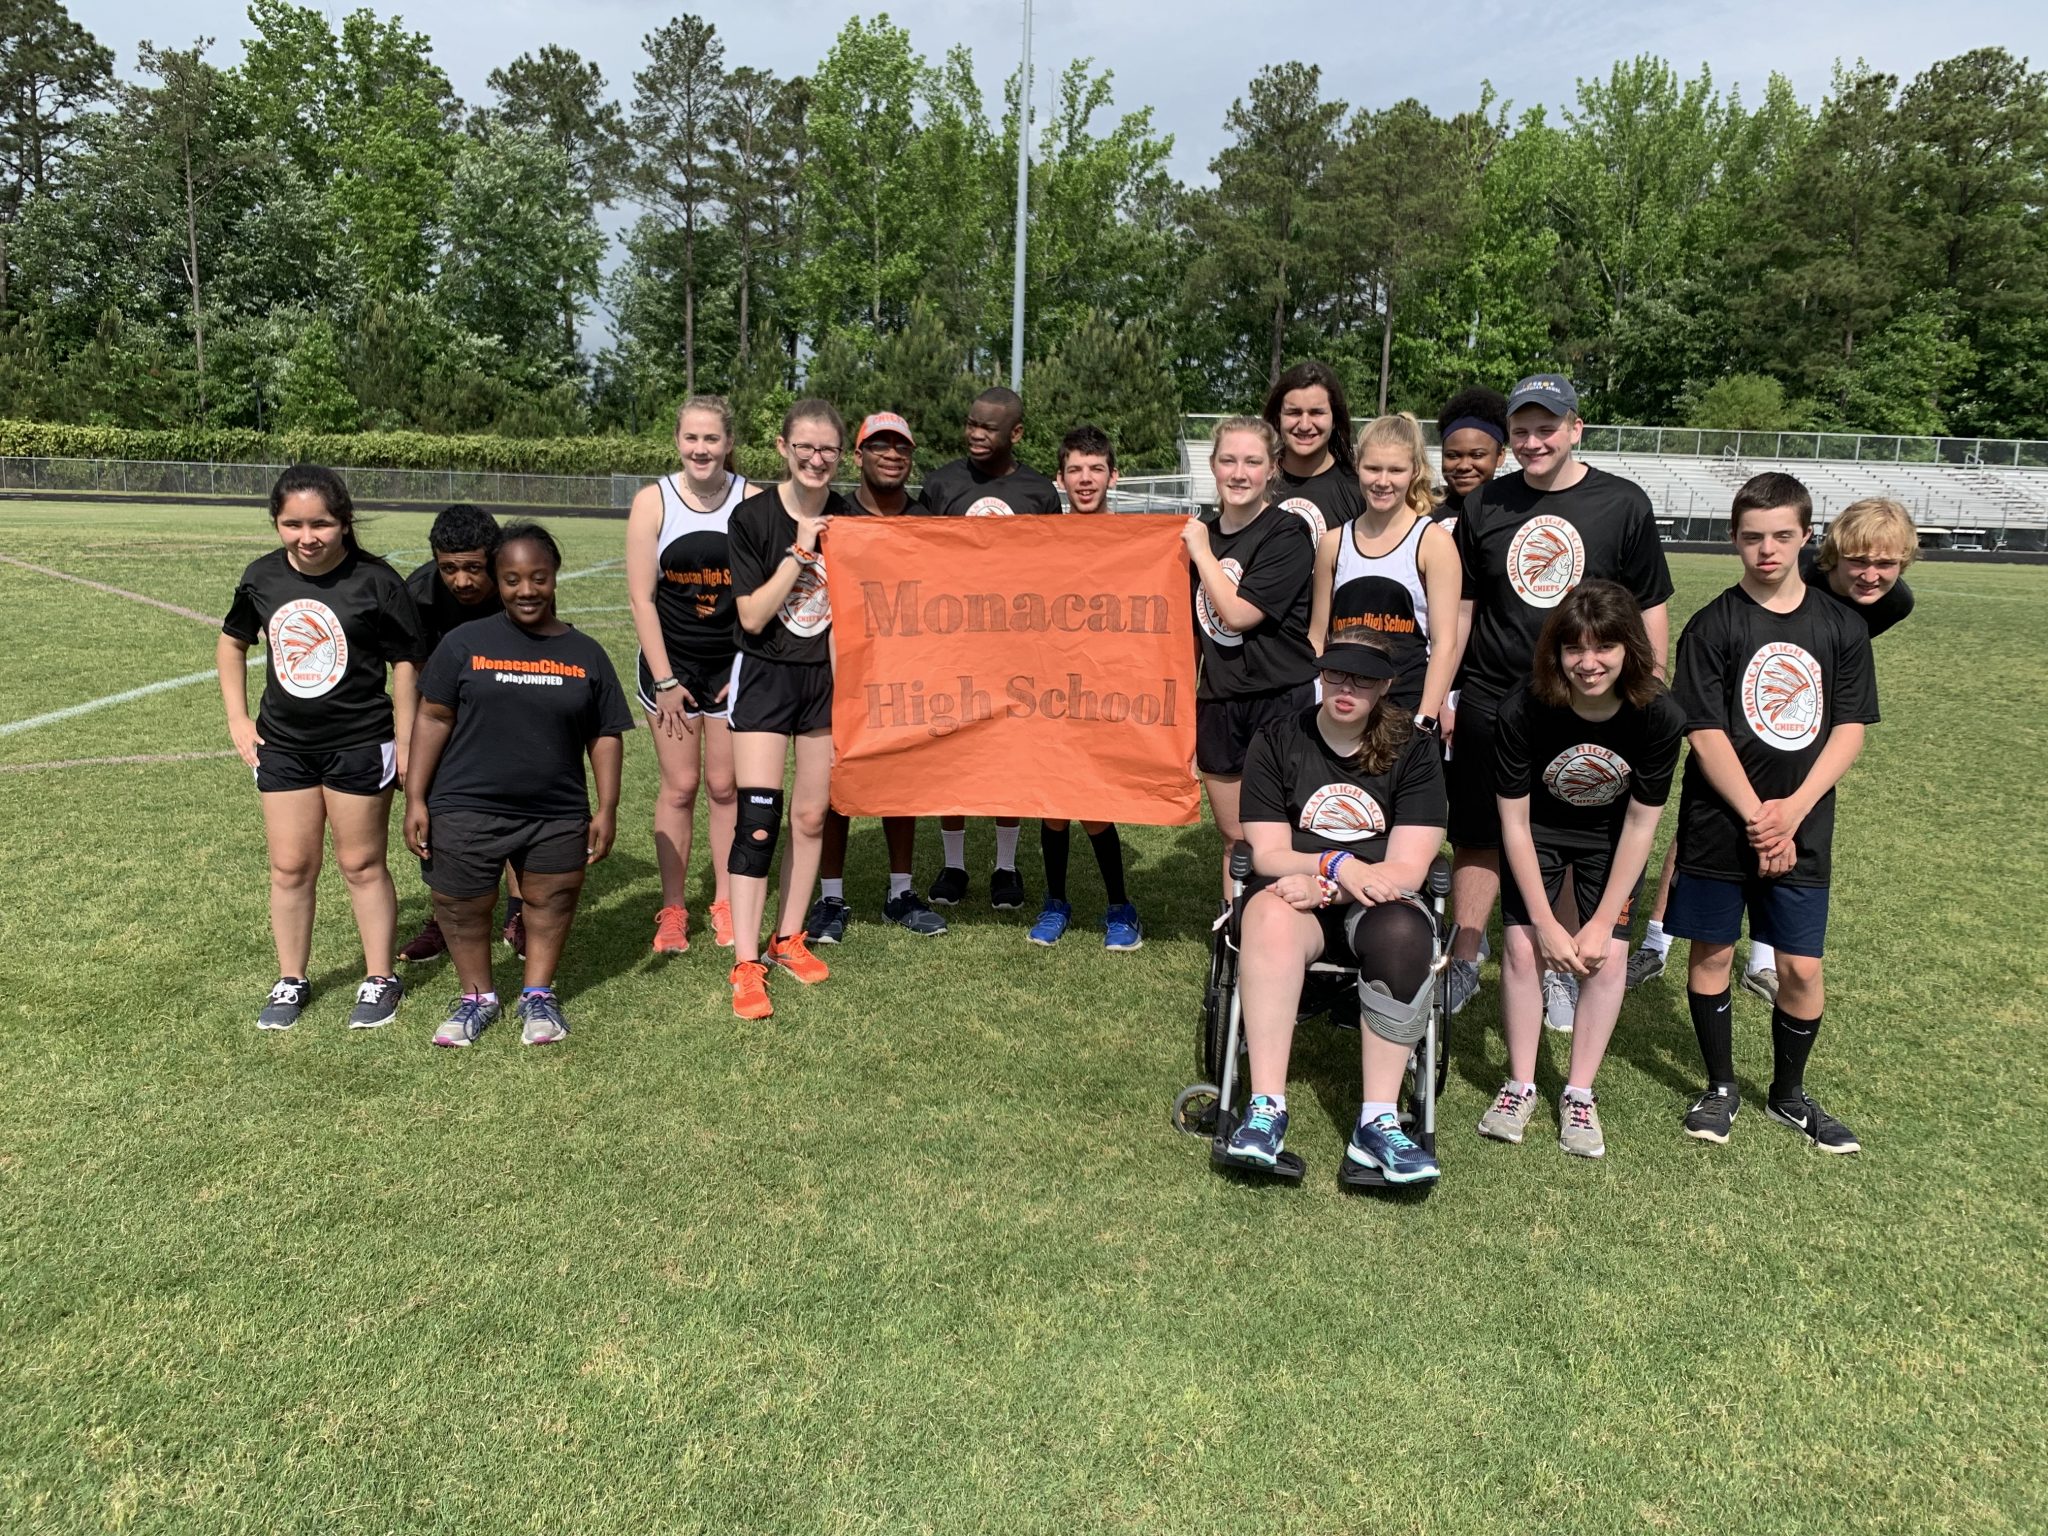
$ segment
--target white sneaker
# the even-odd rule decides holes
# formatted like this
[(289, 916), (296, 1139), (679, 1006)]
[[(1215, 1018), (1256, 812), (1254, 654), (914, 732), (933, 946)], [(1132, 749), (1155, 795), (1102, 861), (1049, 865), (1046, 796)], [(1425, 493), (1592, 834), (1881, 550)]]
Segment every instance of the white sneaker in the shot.
[(1546, 1027), (1555, 1032), (1568, 1034), (1573, 1031), (1579, 989), (1578, 978), (1563, 972), (1545, 971), (1542, 978), (1542, 992), (1544, 1003), (1544, 1020)]

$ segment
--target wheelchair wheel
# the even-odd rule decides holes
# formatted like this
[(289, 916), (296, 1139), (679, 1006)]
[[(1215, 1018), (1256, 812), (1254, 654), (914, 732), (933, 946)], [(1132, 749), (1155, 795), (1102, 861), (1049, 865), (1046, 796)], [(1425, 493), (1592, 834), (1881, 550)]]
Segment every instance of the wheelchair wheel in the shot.
[(1184, 1089), (1176, 1098), (1172, 1113), (1172, 1123), (1175, 1129), (1184, 1134), (1212, 1137), (1216, 1134), (1220, 1104), (1220, 1089), (1212, 1083), (1199, 1083)]
[(1229, 1004), (1237, 979), (1237, 954), (1227, 942), (1223, 931), (1214, 935), (1211, 965), (1205, 990), (1199, 1044), (1198, 1066), (1208, 1083), (1220, 1083), (1225, 1075), (1225, 1054), (1228, 1042)]

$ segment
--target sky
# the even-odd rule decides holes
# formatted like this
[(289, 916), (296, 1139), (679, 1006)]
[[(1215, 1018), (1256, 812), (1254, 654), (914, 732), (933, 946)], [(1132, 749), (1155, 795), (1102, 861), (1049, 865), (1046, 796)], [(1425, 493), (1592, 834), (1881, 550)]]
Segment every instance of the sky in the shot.
[[(1207, 180), (1207, 164), (1224, 143), (1223, 115), (1260, 65), (1297, 59), (1322, 65), (1325, 96), (1376, 109), (1411, 95), (1446, 115), (1474, 105), (1484, 80), (1516, 108), (1569, 103), (1576, 78), (1604, 75), (1615, 59), (1646, 52), (1668, 58), (1686, 77), (1707, 63), (1718, 84), (1756, 102), (1772, 72), (1784, 73), (1809, 103), (1824, 94), (1837, 58), (1910, 77), (1934, 62), (1980, 46), (2001, 45), (2048, 68), (2048, 6), (2002, 1), (1809, 0), (1697, 0), (1580, 7), (1570, 12), (1473, 0), (1461, 6), (1367, 4), (1357, 0), (1038, 0), (1034, 7), (1035, 102), (1043, 110), (1049, 84), (1068, 60), (1084, 56), (1115, 72), (1118, 110), (1153, 107), (1155, 128), (1174, 137), (1173, 173), (1190, 184)], [(466, 102), (485, 102), (491, 69), (552, 41), (600, 63), (618, 100), (628, 101), (642, 38), (682, 8), (633, 0), (541, 4), (531, 0), (382, 0), (372, 8), (430, 36), (436, 58)], [(879, 13), (818, 0), (705, 0), (698, 8), (726, 41), (728, 61), (797, 75), (815, 65), (848, 17)], [(244, 0), (181, 0), (166, 14), (159, 0), (71, 0), (71, 13), (117, 54), (118, 71), (132, 77), (138, 41), (184, 46), (200, 35), (217, 39), (216, 60), (232, 63), (248, 25)], [(1022, 0), (900, 0), (886, 12), (934, 62), (956, 43), (971, 47), (986, 97), (995, 102), (1020, 53)], [(343, 0), (326, 8), (336, 20), (356, 5)]]

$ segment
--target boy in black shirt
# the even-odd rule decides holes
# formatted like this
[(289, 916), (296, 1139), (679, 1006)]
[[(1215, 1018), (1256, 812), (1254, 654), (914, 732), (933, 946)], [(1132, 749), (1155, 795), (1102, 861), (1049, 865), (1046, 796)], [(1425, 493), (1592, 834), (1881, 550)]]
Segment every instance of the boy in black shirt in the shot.
[[(978, 395), (970, 407), (964, 431), (967, 456), (944, 465), (925, 480), (920, 496), (930, 516), (1007, 516), (1021, 514), (1057, 514), (1063, 510), (1057, 487), (1043, 475), (1015, 460), (1015, 448), (1023, 432), (1023, 401), (1013, 390), (992, 387)], [(964, 899), (970, 883), (965, 866), (965, 816), (942, 816), (943, 867), (927, 893), (932, 904), (954, 906)], [(990, 905), (998, 910), (1019, 909), (1026, 894), (1016, 864), (1020, 817), (996, 817), (997, 856), (990, 882)]]
[(1827, 916), (1835, 785), (1854, 761), (1878, 712), (1868, 631), (1842, 604), (1801, 581), (1798, 555), (1811, 530), (1811, 500), (1804, 486), (1790, 476), (1768, 472), (1746, 483), (1734, 500), (1730, 530), (1743, 564), (1742, 580), (1692, 617), (1678, 645), (1678, 690), (1692, 746), (1681, 791), (1678, 870), (1665, 927), (1690, 941), (1688, 1002), (1710, 1082), (1684, 1118), (1688, 1136), (1725, 1144), (1740, 1106), (1732, 1060), (1730, 966), (1746, 908), (1753, 933), (1778, 951), (1779, 993), (1771, 1015), (1774, 1067), (1765, 1113), (1806, 1135), (1822, 1152), (1856, 1153), (1861, 1143), (1806, 1093), (1802, 1076), (1819, 1028), (1824, 998), (1821, 961)]

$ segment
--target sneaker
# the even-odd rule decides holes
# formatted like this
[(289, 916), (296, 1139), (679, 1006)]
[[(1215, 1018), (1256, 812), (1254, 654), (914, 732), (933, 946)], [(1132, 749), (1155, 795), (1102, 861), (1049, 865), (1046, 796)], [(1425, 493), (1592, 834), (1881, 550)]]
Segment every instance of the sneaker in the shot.
[(1605, 1145), (1594, 1099), (1566, 1096), (1561, 1098), (1559, 1108), (1560, 1123), (1559, 1144), (1564, 1153), (1587, 1158), (1604, 1157)]
[(734, 948), (734, 938), (730, 902), (722, 900), (714, 900), (708, 910), (715, 947)]
[(729, 976), (732, 992), (732, 1006), (734, 1014), (739, 1018), (756, 1020), (769, 1017), (773, 1012), (766, 988), (766, 966), (759, 962), (743, 962), (732, 967)]
[(1545, 1027), (1555, 1032), (1570, 1034), (1574, 1028), (1578, 991), (1578, 979), (1566, 973), (1545, 970), (1542, 977), (1542, 991)]
[(1032, 943), (1049, 947), (1059, 940), (1070, 925), (1072, 910), (1069, 902), (1048, 895), (1036, 920), (1026, 935)]
[(1520, 1144), (1535, 1110), (1536, 1096), (1534, 1087), (1520, 1094), (1504, 1083), (1493, 1104), (1478, 1123), (1478, 1130), (1481, 1135), (1511, 1144)]
[(401, 963), (416, 964), (428, 962), (445, 955), (447, 951), (446, 941), (436, 921), (430, 918), (415, 937), (398, 951), (397, 958)]
[(1124, 953), (1142, 948), (1143, 941), (1141, 924), (1134, 904), (1126, 902), (1111, 906), (1105, 916), (1105, 949)]
[(1223, 1155), (1232, 1161), (1268, 1169), (1273, 1168), (1283, 1147), (1288, 1113), (1268, 1096), (1256, 1095), (1252, 1099), (1245, 1116), (1224, 1144)]
[(807, 949), (804, 934), (795, 934), (786, 938), (778, 937), (770, 942), (764, 956), (766, 963), (787, 969), (798, 981), (808, 985), (821, 982), (830, 976), (829, 967)]
[(461, 1048), (475, 1043), (484, 1029), (499, 1018), (502, 1006), (496, 1001), (485, 1001), (465, 995), (460, 997), (432, 1038), (432, 1044), (438, 1047)]
[(522, 1021), (521, 1044), (528, 1047), (556, 1043), (568, 1037), (569, 1028), (557, 998), (551, 991), (522, 993), (515, 1015)]
[(1638, 947), (1630, 956), (1627, 962), (1625, 975), (1626, 987), (1631, 989), (1662, 976), (1666, 971), (1668, 951), (1656, 948), (1646, 943)]
[(943, 867), (927, 893), (929, 902), (935, 906), (954, 906), (964, 900), (969, 888), (969, 878), (965, 868)]
[(1776, 1007), (1778, 991), (1778, 975), (1775, 967), (1767, 967), (1752, 971), (1745, 971), (1739, 984), (1742, 989), (1758, 997), (1771, 1006)]
[(661, 907), (658, 911), (651, 951), (658, 955), (675, 955), (687, 952), (689, 945), (687, 934), (687, 909), (680, 905)]
[(1453, 1016), (1459, 1013), (1479, 991), (1480, 973), (1478, 962), (1460, 960), (1454, 957), (1448, 961), (1445, 971), (1446, 1011)]
[(381, 1027), (395, 1018), (405, 990), (402, 982), (395, 976), (369, 976), (359, 985), (355, 1002), (348, 1019), (349, 1029), (367, 1029)]
[(930, 937), (942, 936), (948, 931), (946, 921), (932, 910), (913, 890), (905, 889), (901, 893), (886, 900), (883, 910), (885, 920), (919, 936)]
[(1740, 1108), (1740, 1094), (1733, 1084), (1713, 1084), (1694, 1101), (1684, 1118), (1683, 1129), (1688, 1136), (1725, 1146)]
[(1352, 1133), (1346, 1148), (1346, 1159), (1356, 1165), (1379, 1170), (1388, 1183), (1401, 1184), (1425, 1182), (1439, 1178), (1441, 1171), (1438, 1160), (1408, 1136), (1394, 1114), (1383, 1113), (1369, 1121), (1361, 1120)]
[(1782, 1101), (1766, 1097), (1765, 1112), (1767, 1117), (1806, 1135), (1818, 1150), (1832, 1154), (1850, 1154), (1860, 1152), (1860, 1142), (1846, 1126), (1828, 1114), (1801, 1089), (1792, 1098)]
[(992, 872), (990, 883), (990, 905), (994, 910), (1014, 910), (1023, 907), (1026, 897), (1025, 889), (1019, 870), (998, 868)]
[(843, 941), (851, 911), (843, 899), (835, 897), (821, 897), (812, 907), (807, 919), (804, 936), (809, 943), (837, 944)]
[(311, 997), (310, 982), (303, 978), (281, 978), (271, 989), (267, 1002), (259, 1013), (257, 1027), (262, 1030), (287, 1030), (294, 1026)]
[(522, 913), (508, 917), (501, 931), (501, 941), (510, 947), (518, 958), (524, 959), (526, 955), (526, 933)]

